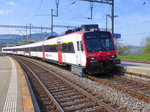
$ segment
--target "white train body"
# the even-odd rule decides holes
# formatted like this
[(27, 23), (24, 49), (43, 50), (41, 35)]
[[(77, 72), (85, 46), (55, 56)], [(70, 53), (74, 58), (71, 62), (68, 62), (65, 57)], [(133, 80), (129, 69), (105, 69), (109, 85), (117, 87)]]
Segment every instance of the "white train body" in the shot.
[(82, 70), (86, 71), (90, 74), (104, 73), (106, 71), (111, 70), (113, 66), (117, 63), (121, 63), (120, 62), (116, 57), (117, 57), (115, 48), (112, 36), (110, 32), (95, 30), (97, 31), (90, 31), (89, 32), (89, 27), (85, 26), (88, 30), (88, 31), (83, 31), (75, 32), (67, 34), (39, 42), (28, 44), (19, 46), (9, 47), (2, 48), (2, 52), (6, 54), (22, 55), (25, 56), (31, 57), (40, 58), (47, 61), (69, 65), (73, 68), (71, 69), (78, 74), (82, 74)]
[[(83, 33), (71, 33), (73, 34), (69, 34), (62, 36), (46, 40), (35, 43), (28, 44), (26, 45), (11, 47), (6, 47), (2, 49), (2, 52), (5, 53), (18, 55), (22, 55), (32, 57), (36, 57), (45, 59), (58, 62), (61, 63), (72, 64), (76, 65), (85, 66), (86, 62), (86, 60), (85, 51), (81, 51), (81, 47), (80, 44), (82, 43), (82, 39)], [(62, 45), (66, 45), (68, 48), (67, 44), (72, 44), (73, 50), (71, 51), (63, 51), (62, 49)], [(50, 48), (48, 47), (53, 46), (55, 50), (51, 52)], [(8, 50), (3, 50), (6, 49)], [(47, 46), (47, 50), (46, 48)], [(77, 49), (78, 48), (80, 49)], [(62, 50), (59, 50), (60, 49)]]

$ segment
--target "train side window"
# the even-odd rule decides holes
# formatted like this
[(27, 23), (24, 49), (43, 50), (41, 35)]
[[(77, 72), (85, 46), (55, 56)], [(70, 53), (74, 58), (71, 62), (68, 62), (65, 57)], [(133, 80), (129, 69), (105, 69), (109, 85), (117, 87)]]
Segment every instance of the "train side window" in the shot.
[(37, 45), (36, 50), (39, 51), (39, 46), (38, 47)]
[(71, 51), (73, 54), (75, 52), (74, 48), (73, 43), (70, 43)]
[(48, 45), (44, 46), (45, 53), (46, 52), (50, 52), (50, 47), (51, 46)]
[[(26, 49), (25, 47), (25, 52), (28, 53), (29, 52), (27, 47)], [(15, 53), (15, 50), (14, 51)]]
[(54, 52), (57, 52), (57, 48), (58, 49), (56, 44), (55, 46), (54, 44)]
[(63, 45), (62, 43), (62, 52), (66, 52), (67, 46), (68, 45), (64, 43)]
[(53, 52), (53, 45), (50, 45), (50, 51)]
[(36, 47), (37, 51), (42, 51), (42, 46), (38, 46)]
[(31, 46), (30, 51), (33, 51), (33, 47), (32, 48)]
[(79, 46), (79, 41), (77, 41), (77, 51), (80, 51)]
[(69, 47), (69, 51), (70, 53), (74, 53), (75, 52), (74, 49), (73, 43), (72, 42), (68, 44), (70, 45), (67, 47)]
[(77, 41), (77, 51), (84, 51), (82, 43), (82, 41)]
[(42, 51), (42, 46), (39, 46), (39, 51)]
[(80, 41), (81, 51), (84, 51), (82, 41)]
[(39, 51), (39, 46), (36, 47), (37, 51)]
[(37, 49), (39, 48), (35, 47), (35, 51), (39, 50)]
[(32, 50), (33, 51), (37, 51), (37, 47), (32, 47), (31, 51)]
[(74, 53), (75, 52), (74, 47), (72, 42), (70, 43), (64, 43), (61, 45), (62, 49), (62, 52), (65, 53)]
[(57, 52), (57, 45), (52, 45), (48, 46), (49, 51), (47, 52)]
[(50, 45), (50, 52), (52, 52), (52, 45)]

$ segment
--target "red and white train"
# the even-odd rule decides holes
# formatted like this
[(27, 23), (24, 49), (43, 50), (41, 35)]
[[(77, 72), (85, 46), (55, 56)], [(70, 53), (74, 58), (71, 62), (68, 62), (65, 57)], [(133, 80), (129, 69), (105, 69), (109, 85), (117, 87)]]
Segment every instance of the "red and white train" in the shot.
[(2, 52), (7, 54), (11, 54), (20, 55), (31, 57), (41, 58), (47, 61), (49, 61), (61, 64), (65, 64), (71, 66), (73, 72), (77, 74), (81, 75), (85, 72), (89, 73), (90, 74), (99, 74), (111, 71), (115, 64), (119, 64), (121, 62), (120, 61), (117, 57), (115, 47), (111, 33), (106, 31), (99, 31), (98, 25), (82, 25), (81, 28), (78, 28), (79, 31), (71, 30), (67, 32), (69, 34), (66, 34), (46, 40), (34, 43), (18, 46), (10, 47), (6, 47), (2, 48)]

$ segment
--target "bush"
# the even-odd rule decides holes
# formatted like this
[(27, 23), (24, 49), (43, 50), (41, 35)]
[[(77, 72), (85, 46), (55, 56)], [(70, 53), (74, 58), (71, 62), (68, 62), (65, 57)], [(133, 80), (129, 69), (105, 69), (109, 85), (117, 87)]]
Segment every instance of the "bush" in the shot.
[(146, 43), (144, 47), (144, 53), (145, 55), (149, 55), (150, 57), (150, 37), (147, 37), (146, 39)]

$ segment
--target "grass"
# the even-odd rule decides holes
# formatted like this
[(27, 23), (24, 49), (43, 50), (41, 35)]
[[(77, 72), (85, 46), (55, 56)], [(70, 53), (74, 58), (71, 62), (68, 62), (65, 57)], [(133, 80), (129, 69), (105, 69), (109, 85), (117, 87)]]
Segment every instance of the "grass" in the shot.
[(150, 61), (150, 56), (118, 56), (119, 59), (124, 59), (137, 60)]

